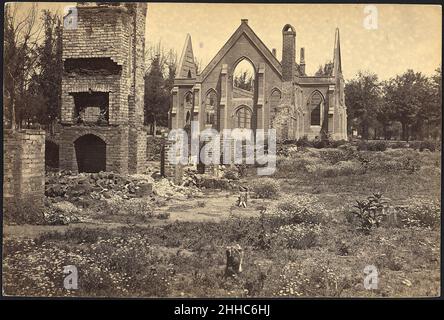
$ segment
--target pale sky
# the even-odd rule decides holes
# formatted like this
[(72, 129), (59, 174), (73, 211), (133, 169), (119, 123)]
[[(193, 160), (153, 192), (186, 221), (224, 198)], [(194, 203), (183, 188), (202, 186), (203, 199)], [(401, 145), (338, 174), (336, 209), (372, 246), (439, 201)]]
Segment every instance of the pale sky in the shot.
[[(364, 19), (368, 14), (364, 13), (365, 4), (216, 4), (170, 3), (148, 3), (146, 35), (147, 45), (155, 44), (160, 40), (165, 48), (173, 48), (180, 56), (187, 32), (191, 34), (194, 54), (205, 66), (225, 43), (240, 24), (241, 19), (249, 19), (249, 25), (270, 50), (276, 48), (279, 61), (282, 53), (282, 27), (289, 22), (296, 30), (297, 62), (299, 62), (299, 47), (305, 47), (306, 72), (311, 76), (320, 65), (333, 58), (334, 35), (337, 26), (340, 30), (342, 67), (345, 78), (350, 80), (359, 70), (375, 72), (383, 81), (410, 68), (430, 76), (441, 63), (442, 44), (441, 39), (442, 8), (437, 5), (399, 5), (377, 4), (378, 28), (370, 30), (364, 28)], [(64, 7), (71, 3), (40, 3), (38, 8), (63, 11)]]

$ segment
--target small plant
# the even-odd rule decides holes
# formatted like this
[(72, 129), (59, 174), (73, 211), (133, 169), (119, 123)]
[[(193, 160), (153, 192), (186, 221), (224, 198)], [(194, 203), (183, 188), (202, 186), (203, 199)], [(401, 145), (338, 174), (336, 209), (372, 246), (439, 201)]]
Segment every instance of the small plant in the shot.
[(360, 201), (356, 200), (357, 205), (354, 205), (355, 210), (351, 212), (358, 218), (360, 225), (359, 229), (365, 233), (369, 233), (371, 229), (375, 227), (379, 227), (382, 221), (387, 214), (385, 209), (388, 203), (388, 199), (384, 197), (381, 193), (375, 193), (364, 200)]

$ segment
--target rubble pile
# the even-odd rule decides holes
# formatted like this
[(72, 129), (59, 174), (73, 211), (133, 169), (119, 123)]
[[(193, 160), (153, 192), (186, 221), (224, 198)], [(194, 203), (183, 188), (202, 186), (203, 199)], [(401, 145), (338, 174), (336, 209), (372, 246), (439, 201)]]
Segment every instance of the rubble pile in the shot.
[(45, 224), (54, 225), (66, 225), (72, 223), (76, 223), (81, 221), (81, 211), (76, 206), (71, 203), (67, 201), (63, 201), (59, 202), (54, 202), (56, 203), (48, 202), (46, 203), (44, 212), (43, 213), (43, 217)]
[(79, 174), (68, 171), (48, 172), (45, 187), (45, 195), (50, 198), (60, 201), (66, 199), (72, 202), (77, 202), (85, 199), (102, 200), (117, 197), (124, 199), (150, 197), (157, 196), (171, 198), (188, 198), (198, 194), (200, 192), (194, 184), (178, 186), (168, 180), (163, 178), (154, 179), (153, 176), (144, 174), (130, 175), (122, 175), (110, 172), (88, 173), (81, 173)]
[(45, 196), (55, 198), (59, 197), (63, 198), (74, 199), (88, 196), (93, 199), (111, 198), (114, 194), (124, 198), (142, 197), (152, 193), (152, 183), (148, 183), (147, 179), (142, 180), (131, 178), (131, 176), (125, 176), (113, 173), (104, 172), (94, 173), (83, 173), (77, 174), (67, 171), (48, 173), (45, 185)]

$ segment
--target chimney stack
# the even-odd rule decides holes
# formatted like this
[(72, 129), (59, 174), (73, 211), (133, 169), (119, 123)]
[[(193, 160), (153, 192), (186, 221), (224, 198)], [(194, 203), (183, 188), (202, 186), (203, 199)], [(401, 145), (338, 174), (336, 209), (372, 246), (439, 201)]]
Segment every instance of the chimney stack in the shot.
[(296, 33), (294, 28), (289, 24), (284, 26), (282, 33), (283, 33), (283, 39), (282, 62), (282, 76), (284, 81), (293, 81), (295, 73), (295, 68), (296, 56), (295, 52), (296, 48)]
[(277, 48), (272, 48), (272, 53), (275, 58), (277, 54), (276, 49)]
[(300, 50), (300, 70), (302, 75), (305, 75), (305, 49), (302, 47)]

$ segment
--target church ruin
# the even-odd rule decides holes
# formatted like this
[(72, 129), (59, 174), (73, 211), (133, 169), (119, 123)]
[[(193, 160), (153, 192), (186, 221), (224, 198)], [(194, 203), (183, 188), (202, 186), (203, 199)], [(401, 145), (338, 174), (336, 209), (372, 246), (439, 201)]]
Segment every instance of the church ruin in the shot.
[[(305, 53), (302, 47), (300, 51), (300, 62), (296, 64), (296, 32), (293, 26), (286, 24), (282, 31), (283, 42), (282, 61), (276, 59), (276, 50), (270, 51), (250, 27), (247, 20), (243, 19), (239, 27), (201, 73), (197, 75), (190, 35), (187, 35), (172, 92), (173, 97), (170, 112), (170, 128), (186, 128), (192, 120), (198, 120), (200, 129), (213, 128), (218, 130), (238, 128), (261, 129), (275, 128), (278, 140), (293, 140), (305, 136), (309, 139), (320, 138), (323, 131), (334, 139), (347, 139), (347, 125), (346, 108), (344, 100), (344, 80), (342, 72), (340, 47), (339, 30), (336, 31), (333, 55), (333, 65), (331, 73), (325, 76), (308, 76), (305, 72)], [(236, 71), (242, 63), (251, 66), (251, 81), (242, 87), (236, 79)]]

